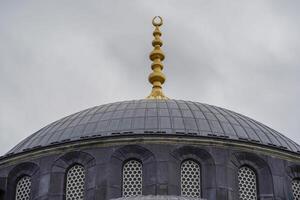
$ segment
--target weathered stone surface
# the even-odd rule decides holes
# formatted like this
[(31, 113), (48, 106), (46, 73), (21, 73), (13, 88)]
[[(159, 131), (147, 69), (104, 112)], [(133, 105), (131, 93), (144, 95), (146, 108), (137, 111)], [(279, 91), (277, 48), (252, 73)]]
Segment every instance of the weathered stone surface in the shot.
[(182, 162), (187, 159), (192, 159), (200, 164), (201, 168), (201, 176), (202, 198), (209, 200), (238, 200), (238, 188), (237, 173), (240, 166), (247, 165), (252, 167), (256, 172), (258, 179), (258, 195), (259, 199), (277, 200), (278, 199), (287, 199), (291, 198), (291, 179), (300, 177), (300, 160), (292, 162), (287, 158), (271, 155), (254, 150), (236, 149), (226, 146), (220, 147), (205, 145), (192, 145), (181, 142), (177, 144), (163, 144), (157, 143), (145, 144), (147, 143), (117, 145), (98, 147), (67, 149), (65, 151), (52, 154), (46, 154), (41, 157), (28, 157), (10, 164), (0, 166), (0, 192), (2, 196), (5, 196), (4, 200), (14, 200), (14, 187), (19, 177), (25, 174), (32, 176), (33, 185), (32, 196), (34, 200), (50, 199), (53, 200), (61, 200), (64, 198), (65, 178), (67, 169), (75, 163), (84, 165), (86, 172), (86, 180), (85, 195), (87, 200), (92, 200), (97, 199), (106, 200), (120, 198), (122, 195), (122, 166), (129, 158), (137, 159), (143, 163), (143, 195), (159, 195), (152, 198), (165, 198), (159, 196), (166, 196), (171, 195), (170, 199), (179, 197), (181, 193), (180, 184), (180, 167)]

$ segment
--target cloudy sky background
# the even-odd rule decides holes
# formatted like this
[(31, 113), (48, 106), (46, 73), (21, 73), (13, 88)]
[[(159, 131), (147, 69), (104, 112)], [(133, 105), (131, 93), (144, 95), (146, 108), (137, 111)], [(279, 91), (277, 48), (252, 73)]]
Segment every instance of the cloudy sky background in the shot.
[(150, 72), (150, 62), (147, 56), (151, 50), (152, 32), (151, 20), (153, 16), (160, 15), (164, 18), (163, 35), (164, 44), (163, 49), (166, 53), (165, 72), (167, 79), (164, 89), (169, 98), (197, 101), (224, 107), (249, 116), (273, 128), (300, 143), (300, 12), (300, 1), (237, 1), (188, 0), (184, 1), (136, 0), (125, 1), (119, 0), (102, 1), (98, 0), (26, 0), (22, 1), (12, 0), (0, 0), (0, 154), (4, 154), (18, 142), (44, 126), (60, 118), (89, 107), (116, 101), (145, 98), (150, 92), (150, 85), (147, 81), (147, 77)]

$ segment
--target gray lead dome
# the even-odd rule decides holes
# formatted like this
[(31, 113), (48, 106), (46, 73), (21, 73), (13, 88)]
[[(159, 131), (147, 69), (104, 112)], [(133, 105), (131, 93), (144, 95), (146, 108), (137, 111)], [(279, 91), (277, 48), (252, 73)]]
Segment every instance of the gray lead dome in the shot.
[(116, 136), (142, 134), (166, 134), (183, 135), (198, 137), (212, 137), (218, 139), (245, 142), (259, 144), (292, 152), (300, 153), (300, 146), (288, 138), (276, 131), (252, 119), (245, 116), (226, 109), (201, 103), (179, 100), (132, 100), (107, 104), (90, 108), (76, 113), (59, 120), (41, 129), (24, 140), (7, 153), (12, 154), (19, 153), (24, 151), (57, 144), (97, 137)]

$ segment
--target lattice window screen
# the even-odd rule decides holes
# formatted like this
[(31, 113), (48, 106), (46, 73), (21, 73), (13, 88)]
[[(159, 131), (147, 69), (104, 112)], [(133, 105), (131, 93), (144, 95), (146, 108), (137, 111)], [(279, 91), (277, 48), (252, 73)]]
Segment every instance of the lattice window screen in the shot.
[(127, 197), (136, 196), (142, 195), (142, 166), (141, 162), (135, 160), (131, 160), (127, 162), (126, 162), (123, 168), (123, 197)]
[(186, 160), (188, 161), (184, 161), (181, 166), (181, 195), (187, 197), (196, 197), (196, 198), (201, 196), (201, 177), (200, 166), (195, 162), (191, 160)]
[(69, 169), (67, 173), (66, 190), (66, 200), (83, 200), (84, 194), (85, 173), (84, 167), (80, 165), (75, 165)]
[(300, 200), (300, 180), (298, 179), (294, 179), (292, 182), (292, 187), (294, 200)]
[(256, 175), (254, 171), (248, 167), (244, 166), (245, 167), (241, 167), (238, 172), (239, 190), (239, 196), (241, 200), (257, 200), (257, 184)]
[(17, 182), (16, 189), (16, 193), (15, 200), (28, 200), (30, 199), (31, 185), (31, 178), (29, 176), (25, 176), (23, 177)]

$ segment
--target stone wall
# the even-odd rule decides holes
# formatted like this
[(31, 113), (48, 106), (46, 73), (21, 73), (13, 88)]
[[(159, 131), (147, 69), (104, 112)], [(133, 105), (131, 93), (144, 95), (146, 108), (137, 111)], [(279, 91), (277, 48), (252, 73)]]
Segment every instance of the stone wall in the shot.
[(66, 171), (74, 164), (80, 164), (85, 167), (86, 172), (85, 199), (96, 199), (107, 200), (115, 198), (120, 198), (122, 195), (122, 169), (124, 162), (130, 159), (136, 159), (143, 163), (143, 195), (167, 195), (180, 196), (181, 191), (180, 186), (180, 167), (182, 162), (187, 159), (191, 159), (199, 163), (201, 167), (201, 178), (202, 196), (204, 199), (213, 200), (219, 199), (226, 200), (234, 200), (238, 199), (238, 185), (237, 174), (239, 167), (246, 165), (255, 170), (258, 178), (258, 199), (265, 200), (277, 199), (275, 200), (291, 199), (292, 195), (291, 184), (292, 179), (300, 177), (300, 164), (286, 159), (268, 155), (267, 153), (237, 149), (227, 147), (178, 144), (149, 144), (140, 142), (140, 144), (119, 145), (95, 148), (67, 148), (62, 151), (49, 153), (42, 156), (33, 156), (29, 158), (17, 160), (13, 162), (0, 166), (0, 194), (7, 200), (14, 200), (16, 180), (24, 174), (32, 177), (32, 191), (31, 195), (33, 200), (42, 200), (46, 199), (57, 200), (63, 200), (65, 194), (64, 190), (65, 184)]

